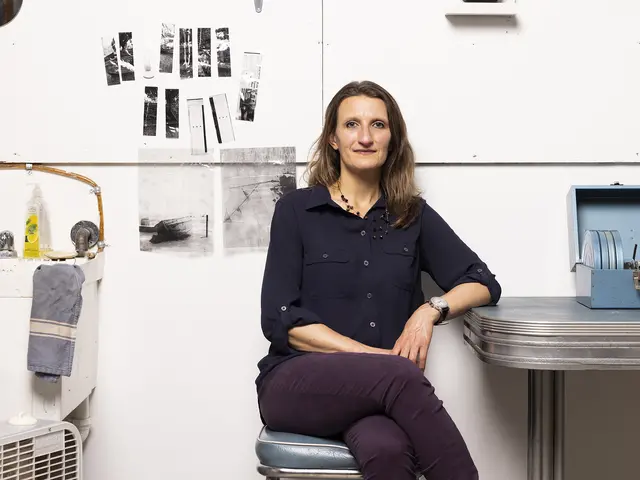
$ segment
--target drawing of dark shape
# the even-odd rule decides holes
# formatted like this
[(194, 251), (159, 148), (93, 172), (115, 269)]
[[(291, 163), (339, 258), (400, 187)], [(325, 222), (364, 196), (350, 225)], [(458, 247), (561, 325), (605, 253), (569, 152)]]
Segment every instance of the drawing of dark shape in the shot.
[(211, 28), (198, 28), (198, 77), (211, 77)]
[(161, 32), (160, 49), (159, 72), (164, 73), (172, 73), (173, 69), (174, 46), (175, 28), (175, 24), (167, 24), (163, 23)]
[(295, 147), (266, 147), (264, 148), (248, 148), (221, 150), (223, 198), (224, 211), (223, 222), (223, 240), (225, 249), (251, 248), (260, 248), (268, 246), (270, 224), (276, 202), (284, 195), (296, 189)]
[(144, 113), (143, 114), (143, 136), (156, 136), (157, 124), (158, 91), (158, 87), (149, 87), (145, 87)]
[(113, 37), (102, 37), (103, 55), (107, 84), (109, 86), (121, 84), (120, 75), (120, 70), (118, 66), (118, 62), (115, 38)]
[(119, 32), (120, 56), (120, 62), (122, 81), (135, 81), (134, 53), (134, 49), (133, 45), (132, 32)]
[(295, 176), (288, 173), (285, 173), (277, 179), (277, 183), (270, 188), (274, 194), (274, 198), (271, 200), (275, 203), (282, 197), (288, 193), (296, 189), (296, 180)]
[(217, 49), (217, 57), (218, 77), (231, 77), (231, 54), (229, 34), (229, 28), (225, 27), (216, 29)]
[(179, 138), (179, 89), (166, 89), (165, 94), (165, 98), (166, 104), (165, 108), (166, 118), (166, 138)]
[(255, 114), (257, 102), (262, 56), (260, 53), (250, 52), (244, 52), (243, 68), (240, 77), (240, 88), (236, 116), (237, 120), (254, 122)]
[(180, 76), (182, 79), (193, 78), (193, 62), (192, 29), (188, 28), (179, 28), (180, 42)]
[[(210, 220), (214, 211), (214, 181), (212, 164), (146, 164), (138, 166), (138, 231), (140, 246), (140, 251), (184, 257), (198, 257), (212, 254), (214, 246), (213, 237), (213, 224)], [(165, 153), (158, 150), (158, 159), (163, 158)]]
[(155, 244), (173, 241), (180, 241), (188, 239), (191, 235), (192, 229), (192, 218), (188, 216), (184, 217), (162, 220), (153, 226), (146, 225), (146, 219), (142, 219), (139, 228), (139, 232), (144, 233), (153, 233), (153, 235), (148, 242)]

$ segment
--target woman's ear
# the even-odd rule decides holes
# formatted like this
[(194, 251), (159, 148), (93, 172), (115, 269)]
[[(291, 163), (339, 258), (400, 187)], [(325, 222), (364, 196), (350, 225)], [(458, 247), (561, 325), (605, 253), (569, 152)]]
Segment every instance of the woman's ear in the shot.
[(339, 147), (337, 142), (336, 139), (335, 135), (331, 135), (329, 142), (329, 143), (333, 149), (337, 151)]

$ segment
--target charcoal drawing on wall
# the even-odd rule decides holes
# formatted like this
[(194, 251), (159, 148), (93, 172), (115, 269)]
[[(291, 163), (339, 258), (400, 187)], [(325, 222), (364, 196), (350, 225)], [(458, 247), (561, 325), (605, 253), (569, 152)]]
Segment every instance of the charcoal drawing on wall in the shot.
[(254, 52), (245, 52), (243, 58), (243, 65), (240, 77), (240, 84), (239, 93), (236, 116), (236, 120), (252, 122), (255, 120), (255, 115), (258, 97), (258, 91), (261, 72), (262, 54)]
[(118, 59), (115, 40), (115, 37), (102, 37), (103, 58), (105, 69), (107, 86), (118, 85), (121, 83), (120, 74), (120, 69), (118, 63)]
[(211, 28), (198, 28), (198, 77), (211, 77)]
[(163, 23), (161, 31), (159, 72), (164, 73), (172, 73), (173, 69), (174, 46), (175, 30), (175, 24), (171, 24)]
[(156, 136), (157, 122), (158, 91), (158, 87), (148, 86), (145, 89), (144, 107), (143, 118), (143, 136)]
[(229, 34), (229, 28), (225, 27), (216, 29), (217, 49), (217, 57), (218, 77), (231, 77), (231, 54)]
[(223, 199), (223, 242), (225, 251), (261, 249), (268, 246), (270, 226), (275, 204), (280, 197), (296, 189), (295, 147), (267, 147), (263, 148), (249, 148), (227, 149), (221, 151)]
[(207, 256), (213, 253), (213, 238), (214, 186), (213, 171), (210, 164), (181, 165), (175, 164), (148, 164), (139, 166), (139, 225), (140, 251), (187, 257)]
[(180, 78), (184, 79), (193, 78), (193, 56), (192, 33), (192, 29), (188, 28), (179, 28), (180, 44)]
[(165, 89), (165, 112), (166, 134), (166, 138), (179, 138), (179, 89)]
[(132, 32), (119, 32), (120, 56), (120, 64), (122, 81), (135, 81), (134, 49)]

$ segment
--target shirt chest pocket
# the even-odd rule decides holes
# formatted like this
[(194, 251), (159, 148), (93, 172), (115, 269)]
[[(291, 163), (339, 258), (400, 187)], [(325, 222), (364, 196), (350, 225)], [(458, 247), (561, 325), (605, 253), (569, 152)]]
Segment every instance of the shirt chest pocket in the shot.
[(352, 296), (353, 291), (353, 285), (355, 274), (354, 269), (355, 263), (350, 253), (343, 249), (323, 249), (305, 252), (302, 289), (304, 293), (316, 298), (335, 298)]
[(414, 287), (416, 283), (417, 273), (417, 266), (416, 249), (415, 244), (398, 242), (383, 242), (382, 247), (385, 274), (390, 283), (400, 288), (411, 291)]

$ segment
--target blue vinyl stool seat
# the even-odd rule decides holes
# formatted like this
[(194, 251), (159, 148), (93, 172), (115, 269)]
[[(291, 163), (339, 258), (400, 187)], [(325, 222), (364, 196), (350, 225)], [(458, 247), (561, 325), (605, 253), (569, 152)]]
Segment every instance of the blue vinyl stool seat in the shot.
[(275, 431), (263, 426), (255, 444), (255, 450), (259, 461), (258, 472), (270, 480), (290, 478), (363, 479), (357, 463), (346, 444), (340, 441), (303, 435)]

